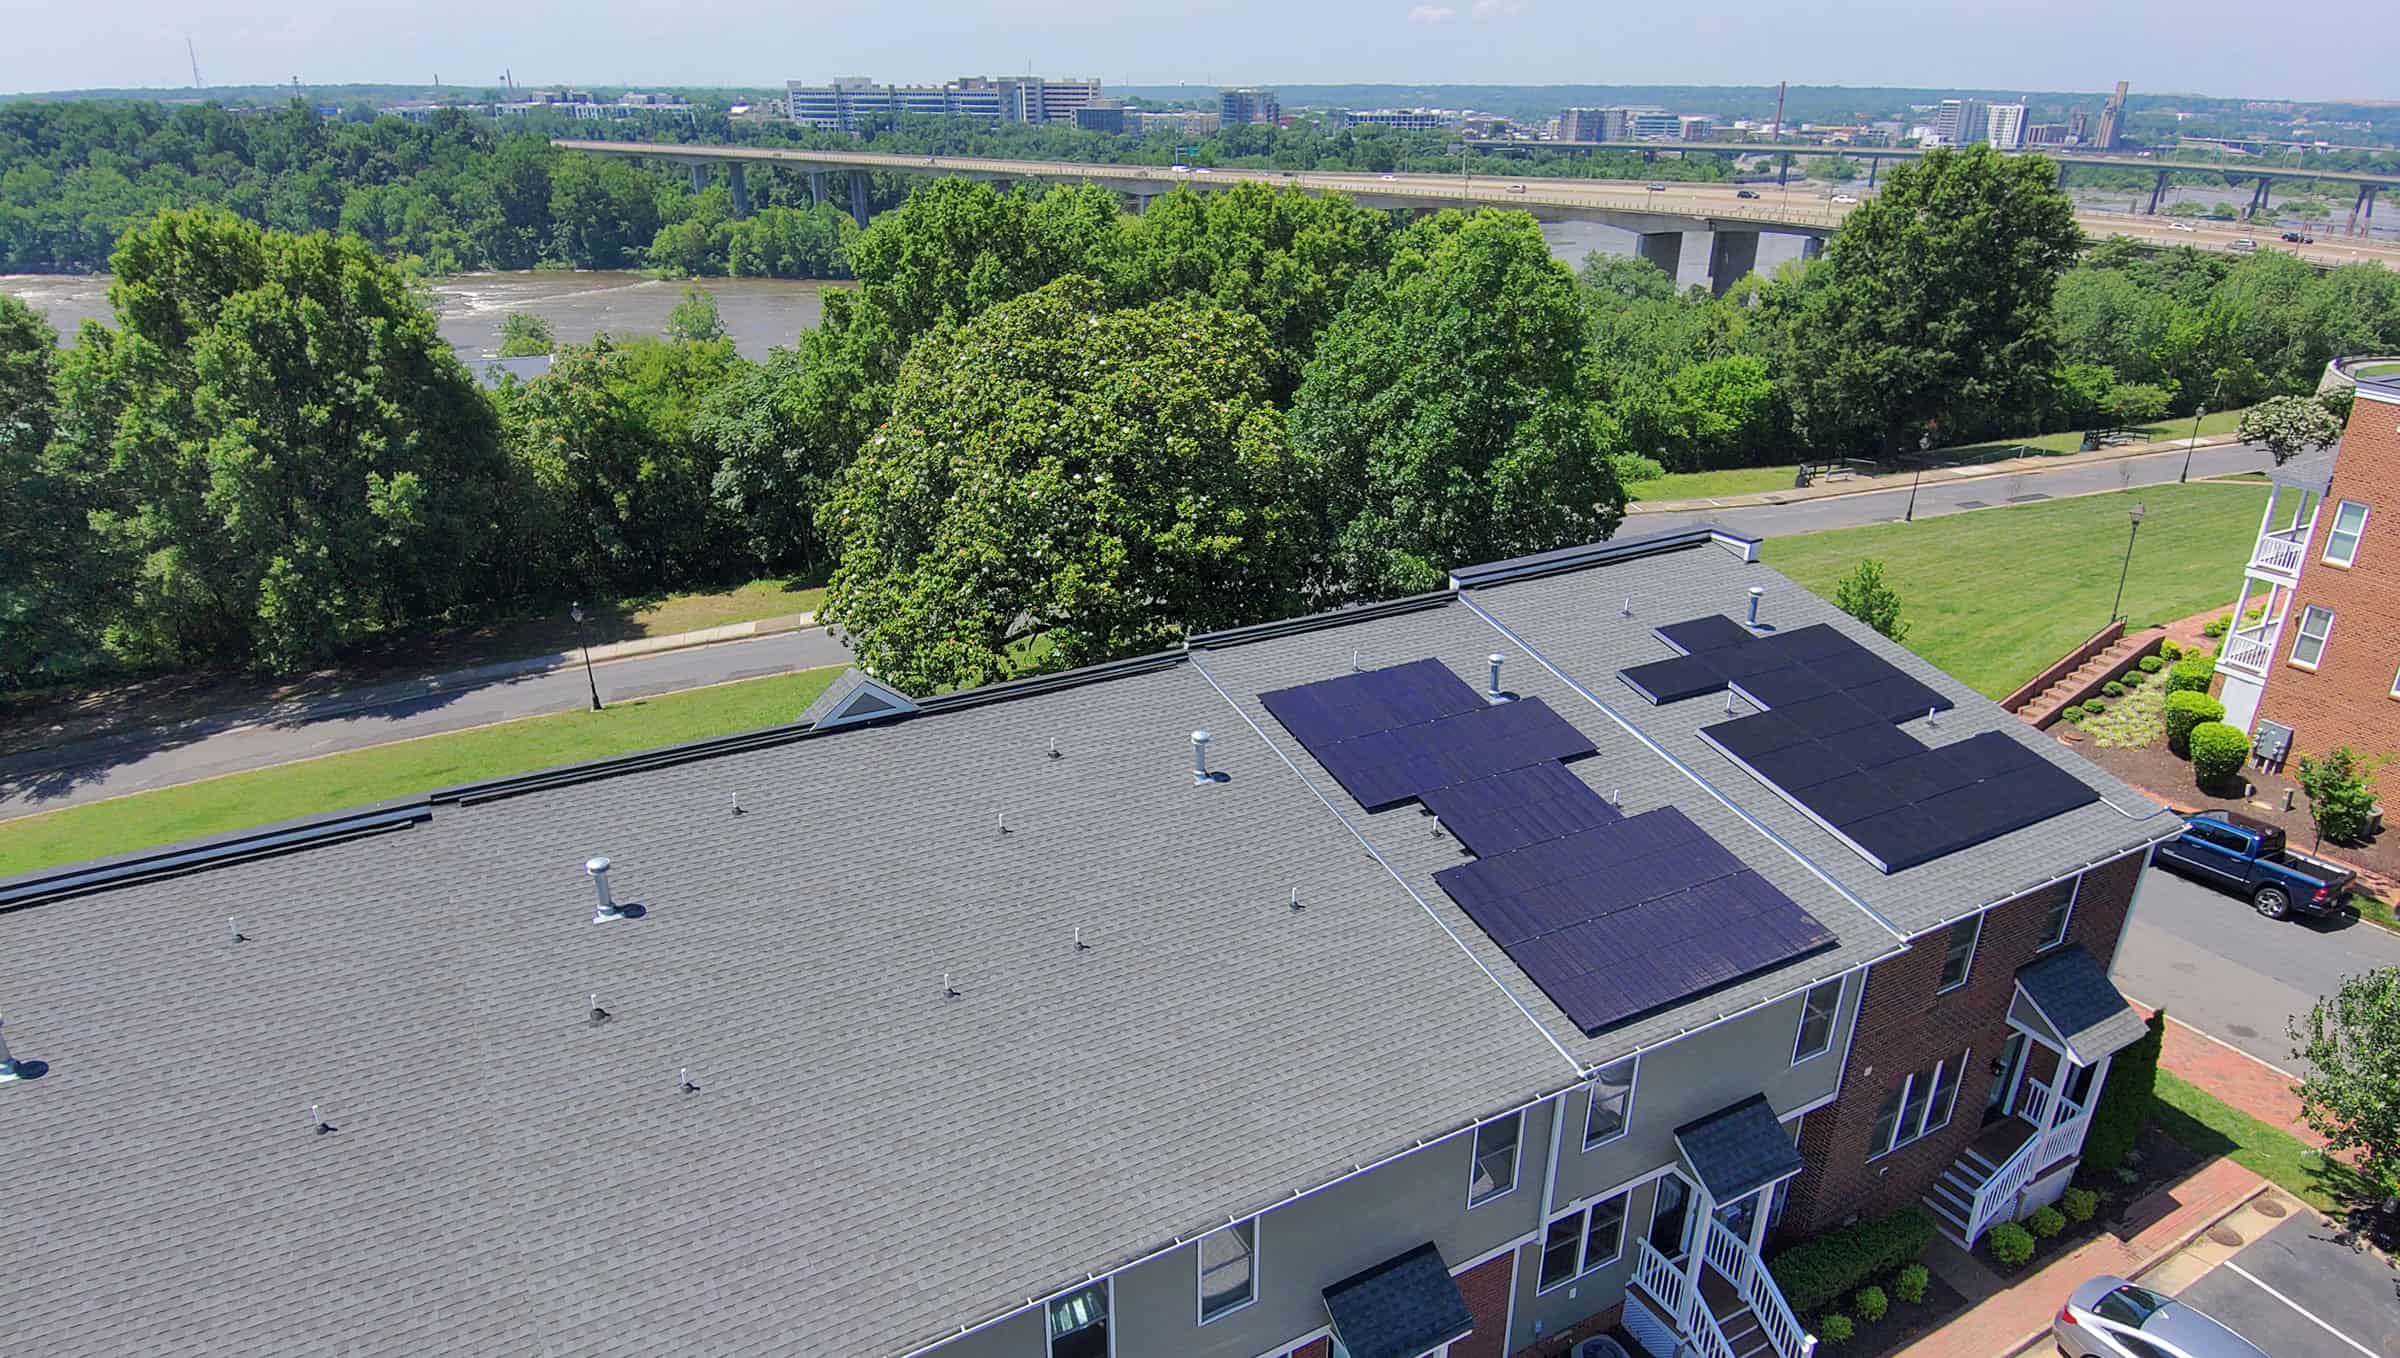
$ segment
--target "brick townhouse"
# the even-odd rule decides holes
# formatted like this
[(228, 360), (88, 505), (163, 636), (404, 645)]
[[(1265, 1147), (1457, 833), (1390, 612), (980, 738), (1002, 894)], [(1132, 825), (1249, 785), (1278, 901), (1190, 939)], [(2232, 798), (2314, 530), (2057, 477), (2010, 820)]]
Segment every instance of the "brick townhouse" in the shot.
[[(2358, 376), (2352, 413), (2336, 448), (2294, 459), (2270, 472), (2271, 492), (2237, 597), (2235, 624), (2221, 645), (2218, 666), (2227, 721), (2251, 733), (2260, 762), (2279, 769), (2300, 754), (2320, 754), (2345, 743), (2369, 757), (2400, 752), (2400, 376)], [(2336, 373), (2360, 366), (2337, 361)]]
[(1762, 1263), (1767, 1241), (1926, 1197), (1962, 1239), (2037, 1202), (2073, 1164), (2108, 1055), (2141, 1029), (2104, 974), (2147, 848), (2177, 826), (2117, 782), (1764, 566), (1751, 540), (1704, 528), (1459, 570), (1442, 593), (1193, 639), (1183, 650), (958, 694), (914, 696), (850, 673), (791, 725), (0, 882), (0, 1102), (14, 1174), (0, 1239), (32, 1304), (0, 1305), (0, 1352), (40, 1355), (516, 1352), (809, 1354), (825, 1358), (1475, 1358), (1560, 1353), (1613, 1325), (1658, 1357), (1802, 1358), (1814, 1344)]

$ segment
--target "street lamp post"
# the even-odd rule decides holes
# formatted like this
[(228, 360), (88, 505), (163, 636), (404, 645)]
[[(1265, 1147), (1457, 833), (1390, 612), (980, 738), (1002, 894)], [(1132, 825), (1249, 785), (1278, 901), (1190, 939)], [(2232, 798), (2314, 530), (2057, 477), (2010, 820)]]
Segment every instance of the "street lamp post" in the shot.
[(2206, 407), (2202, 406), (2196, 409), (2191, 435), (2187, 440), (2187, 450), (2178, 479), (2179, 484), (2186, 482), (2201, 423), (2207, 412)]
[(1928, 432), (1921, 435), (1918, 444), (1918, 456), (1912, 480), (1911, 493), (1903, 521), (1913, 523), (1913, 510), (1925, 462), (1932, 440), (1932, 435)]
[(2124, 589), (2129, 572), (2130, 560), (2139, 525), (2145, 514), (2145, 507), (2139, 501), (2129, 509), (2129, 535), (2118, 586), (2108, 622), (2113, 623), (2118, 619)]
[(571, 617), (577, 626), (579, 643), (586, 671), (592, 710), (596, 712), (604, 710), (597, 688), (589, 653), (588, 640), (585, 630), (586, 615), (579, 601), (571, 604)]

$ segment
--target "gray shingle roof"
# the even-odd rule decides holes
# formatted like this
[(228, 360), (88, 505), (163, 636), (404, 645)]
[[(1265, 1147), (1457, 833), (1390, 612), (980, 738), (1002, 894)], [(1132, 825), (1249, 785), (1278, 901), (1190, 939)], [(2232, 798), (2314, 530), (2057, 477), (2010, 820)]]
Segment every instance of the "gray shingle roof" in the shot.
[[(1109, 678), (470, 805), (441, 804), (416, 828), (0, 913), (0, 989), (16, 1054), (51, 1065), (45, 1078), (0, 1089), (14, 1183), (0, 1254), (42, 1261), (40, 1305), (0, 1307), (0, 1351), (72, 1358), (173, 1349), (187, 1355), (442, 1351), (902, 1353), (1573, 1082), (1587, 1068), (1888, 954), (1895, 938), (1826, 878), (1759, 827), (1806, 839), (1752, 796), (1718, 799), (1457, 603), (1239, 639)], [(1827, 953), (1584, 1038), (1430, 880), (1460, 854), (1413, 806), (1368, 817), (1263, 713), (1258, 692), (1347, 670), (1354, 649), (1374, 665), (1434, 655), (1478, 685), (1486, 652), (1510, 653), (1509, 688), (1543, 697), (1600, 748), (1572, 767), (1631, 811), (1675, 804), (1837, 934)], [(1765, 577), (1777, 608), (1804, 604), (1772, 575), (1707, 549), (1479, 592), (1478, 602), (1535, 633), (1564, 671), (1613, 675), (1619, 595), (1685, 593), (1663, 621)], [(1904, 876), (1961, 911), (2005, 881), (2054, 872), (2130, 833), (2111, 819), (1985, 845), (1971, 871), (1933, 865)], [(643, 919), (594, 927), (585, 857), (608, 854), (618, 899), (647, 907)], [(1205, 726), (1223, 783), (1192, 784), (1187, 733)], [(1661, 742), (1690, 762), (1703, 753), (1672, 728)]]
[(1781, 1125), (1772, 1106), (1763, 1095), (1754, 1095), (1674, 1129), (1674, 1136), (1682, 1156), (1698, 1176), (1714, 1203), (1725, 1204), (1802, 1170), (1803, 1164), (1791, 1135)]
[(2103, 967), (2079, 944), (2072, 944), (2024, 966), (2017, 974), (2017, 983), (2064, 1040), (2078, 1064), (2089, 1065), (2146, 1035), (2147, 1025), (2109, 980)]
[(1326, 1287), (1322, 1293), (1336, 1335), (1353, 1358), (1416, 1358), (1473, 1330), (1473, 1318), (1437, 1247), (1429, 1242)]

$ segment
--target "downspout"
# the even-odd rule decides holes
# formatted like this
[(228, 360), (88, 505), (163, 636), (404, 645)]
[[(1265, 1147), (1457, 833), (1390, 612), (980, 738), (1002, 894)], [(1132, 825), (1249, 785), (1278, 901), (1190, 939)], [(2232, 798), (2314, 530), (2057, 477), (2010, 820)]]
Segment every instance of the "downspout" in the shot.
[[(1539, 1285), (1538, 1269), (1542, 1251), (1547, 1241), (1547, 1227), (1554, 1209), (1556, 1180), (1567, 1092), (1562, 1090), (1555, 1098), (1541, 1199), (1540, 1218), (1536, 1226), (1537, 1289)], [(1514, 1334), (1503, 1337), (1509, 1352), (1514, 1352), (1517, 1347)], [(1512, 1290), (1516, 1285), (1515, 1273), (1512, 1268)]]

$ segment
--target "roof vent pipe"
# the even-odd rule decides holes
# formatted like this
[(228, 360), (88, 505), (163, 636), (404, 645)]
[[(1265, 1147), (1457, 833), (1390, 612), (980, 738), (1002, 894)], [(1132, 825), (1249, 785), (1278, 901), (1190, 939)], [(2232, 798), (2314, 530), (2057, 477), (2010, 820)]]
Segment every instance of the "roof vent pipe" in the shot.
[(1747, 622), (1750, 627), (1755, 628), (1759, 627), (1759, 610), (1764, 591), (1763, 587), (1753, 586), (1748, 588), (1748, 607)]
[(1210, 733), (1206, 729), (1193, 731), (1190, 736), (1193, 758), (1193, 783), (1204, 784), (1213, 781), (1207, 763), (1207, 748), (1211, 739)]
[(615, 902), (607, 878), (612, 864), (605, 856), (595, 856), (587, 861), (586, 869), (593, 882), (598, 902), (592, 924), (601, 924), (625, 918), (622, 908)]
[(1489, 680), (1487, 694), (1489, 700), (1496, 703), (1504, 700), (1506, 696), (1501, 686), (1501, 671), (1505, 656), (1494, 652), (1487, 657), (1489, 668)]
[[(4, 1031), (0, 1031), (0, 1081), (14, 1080), (19, 1078), (19, 1065), (10, 1053), (5, 1040)], [(0, 1028), (4, 1028), (5, 1018), (0, 1016)]]

